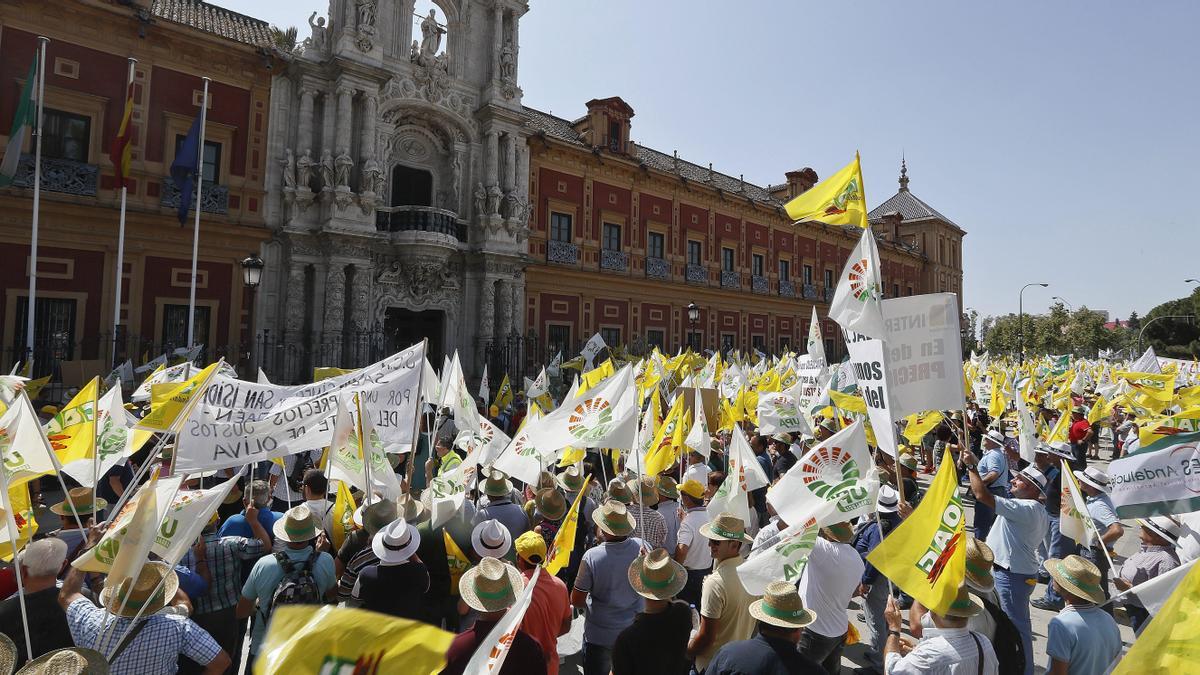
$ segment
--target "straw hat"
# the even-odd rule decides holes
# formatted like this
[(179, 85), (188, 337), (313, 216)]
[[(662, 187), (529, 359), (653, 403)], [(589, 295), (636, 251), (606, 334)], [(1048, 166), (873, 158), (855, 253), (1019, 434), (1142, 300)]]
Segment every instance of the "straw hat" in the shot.
[(992, 568), (994, 561), (994, 553), (986, 543), (972, 536), (968, 536), (966, 550), (966, 571), (965, 580), (970, 589), (978, 593), (989, 593), (994, 587), (994, 579), (992, 573)]
[(791, 629), (802, 628), (814, 622), (816, 618), (815, 614), (804, 607), (795, 584), (780, 580), (772, 582), (766, 586), (763, 597), (750, 604), (749, 611), (751, 616), (764, 623), (779, 627)]
[(592, 511), (592, 518), (597, 527), (611, 536), (627, 536), (632, 533), (636, 526), (635, 518), (628, 511), (624, 503), (614, 500), (608, 500)]
[(775, 433), (771, 438), (772, 441), (779, 442), (790, 445), (792, 441), (790, 435), (784, 432)]
[(494, 468), (487, 476), (482, 489), (483, 492), (486, 496), (499, 498), (507, 496), (513, 491), (513, 485), (504, 472)]
[(610, 500), (614, 500), (626, 505), (628, 505), (634, 501), (632, 490), (628, 486), (623, 480), (615, 479), (610, 483), (607, 494)]
[(0, 633), (0, 675), (11, 675), (14, 669), (17, 655), (17, 648), (14, 642), (6, 634)]
[(300, 543), (309, 541), (317, 537), (318, 531), (316, 520), (307, 505), (301, 504), (287, 511), (284, 517), (274, 522), (273, 533), (276, 538), (282, 541), (292, 543)]
[(1109, 492), (1109, 478), (1106, 473), (1096, 468), (1088, 466), (1082, 471), (1077, 470), (1073, 471), (1074, 476), (1082, 482), (1099, 491), (1105, 493)]
[(1077, 555), (1069, 555), (1062, 559), (1050, 558), (1045, 563), (1045, 568), (1048, 574), (1066, 591), (1071, 594), (1098, 604), (1104, 603), (1106, 599), (1103, 589), (1100, 584), (1101, 577), (1097, 565)]
[(239, 502), (243, 499), (243, 491), (240, 485), (235, 482), (230, 491), (223, 500), (222, 504), (227, 505)]
[(1064, 442), (1056, 442), (1049, 445), (1039, 444), (1035, 452), (1048, 455), (1056, 456), (1062, 459), (1073, 460), (1074, 458), (1069, 445)]
[(492, 519), (478, 522), (471, 534), (472, 545), (475, 553), (481, 558), (493, 557), (502, 558), (512, 549), (512, 539), (511, 534), (507, 528), (497, 520)]
[(990, 441), (998, 446), (1003, 446), (1005, 443), (1005, 437), (1003, 433), (995, 429), (991, 429), (986, 432), (984, 439)]
[(630, 565), (627, 572), (628, 580), (634, 591), (645, 598), (657, 600), (669, 600), (678, 594), (686, 584), (688, 576), (685, 568), (679, 563), (673, 560), (665, 549), (659, 548), (645, 554), (639, 555)]
[(524, 578), (516, 568), (493, 557), (485, 557), (474, 567), (463, 573), (459, 583), (460, 598), (470, 607), (480, 612), (495, 612), (504, 610), (513, 605), (519, 593), (523, 591), (525, 584)]
[(1176, 543), (1182, 531), (1182, 526), (1176, 519), (1170, 516), (1154, 516), (1148, 519), (1136, 519), (1139, 525), (1157, 535), (1163, 538), (1173, 545)]
[(969, 593), (966, 584), (959, 587), (957, 595), (943, 616), (962, 618), (969, 618), (979, 614), (984, 611), (983, 607), (979, 600)]
[(717, 540), (736, 541), (751, 544), (754, 540), (745, 533), (745, 523), (738, 517), (729, 513), (721, 513), (714, 519), (699, 528), (700, 534), (711, 540)]
[(566, 492), (578, 492), (582, 489), (584, 482), (584, 478), (577, 466), (570, 466), (556, 478), (559, 484)]
[(421, 538), (417, 529), (403, 518), (399, 518), (382, 529), (373, 536), (371, 543), (372, 552), (379, 558), (381, 565), (393, 565), (405, 562), (416, 552), (420, 544)]
[(535, 506), (540, 514), (547, 519), (553, 521), (559, 521), (565, 516), (567, 508), (567, 503), (561, 492), (552, 487), (539, 490), (535, 496)]
[(679, 496), (679, 489), (675, 480), (669, 476), (659, 474), (657, 479), (656, 488), (661, 498), (673, 500), (678, 500)]
[(53, 405), (44, 405), (40, 410), (41, 414), (51, 415), (55, 415), (59, 413), (59, 408)]
[(1018, 472), (1018, 475), (1034, 484), (1042, 494), (1045, 494), (1047, 480), (1044, 474), (1038, 469), (1034, 465), (1030, 464)]
[(60, 516), (81, 515), (93, 514), (108, 507), (106, 500), (97, 497), (93, 503), (91, 488), (78, 487), (69, 489), (66, 497), (63, 501), (49, 507), (52, 512)]
[(914, 471), (917, 470), (917, 463), (913, 455), (906, 453), (901, 453), (898, 460), (899, 465)]
[(821, 528), (821, 533), (831, 540), (836, 542), (845, 544), (850, 542), (854, 537), (854, 529), (849, 522), (833, 523), (825, 527)]
[(355, 526), (366, 530), (368, 534), (373, 536), (388, 524), (396, 520), (401, 515), (395, 501), (384, 499), (368, 505), (364, 504), (354, 511), (352, 519)]
[(646, 507), (653, 507), (658, 503), (660, 498), (656, 485), (655, 478), (650, 476), (645, 476), (639, 481), (640, 489), (640, 497), (642, 505)]
[[(72, 647), (49, 652), (28, 663), (18, 671), (16, 675), (106, 675), (111, 671), (103, 655), (99, 652), (91, 649)], [(8, 671), (0, 669), (0, 673), (11, 673), (11, 665)]]
[(407, 493), (402, 493), (396, 500), (396, 507), (398, 515), (411, 524), (422, 522), (429, 518), (429, 514), (424, 505), (420, 500), (412, 498), (411, 494)]
[(888, 485), (880, 485), (877, 496), (877, 511), (881, 513), (894, 513), (898, 511), (899, 499), (899, 495), (896, 489)]
[(536, 483), (536, 489), (539, 490), (547, 488), (553, 488), (557, 486), (557, 481), (553, 473), (546, 471), (540, 471)]
[(180, 585), (175, 571), (162, 562), (147, 562), (143, 566), (137, 578), (132, 582), (125, 580), (115, 592), (111, 586), (105, 586), (100, 595), (101, 604), (111, 613), (117, 616), (131, 618), (135, 616), (146, 606), (142, 616), (150, 616), (167, 605), (169, 599), (174, 597)]

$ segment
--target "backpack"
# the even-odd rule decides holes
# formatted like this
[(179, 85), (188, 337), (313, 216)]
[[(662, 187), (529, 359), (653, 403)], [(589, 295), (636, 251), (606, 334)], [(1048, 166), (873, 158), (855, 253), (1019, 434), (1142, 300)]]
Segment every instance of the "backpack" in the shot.
[(309, 452), (303, 452), (296, 456), (292, 469), (286, 477), (290, 489), (293, 495), (303, 495), (303, 482), (304, 476), (308, 469), (313, 468), (313, 463)]
[(998, 673), (1014, 673), (1023, 672), (1025, 665), (1025, 655), (1022, 637), (1015, 625), (999, 606), (993, 603), (989, 599), (980, 597), (985, 609), (992, 618), (996, 625), (995, 633), (992, 645), (998, 660)]
[(273, 613), (275, 607), (279, 605), (304, 604), (321, 604), (322, 595), (313, 574), (313, 567), (320, 552), (314, 549), (308, 558), (303, 563), (293, 563), (284, 552), (277, 552), (273, 554), (285, 573), (283, 578), (273, 594), (269, 605), (267, 615)]

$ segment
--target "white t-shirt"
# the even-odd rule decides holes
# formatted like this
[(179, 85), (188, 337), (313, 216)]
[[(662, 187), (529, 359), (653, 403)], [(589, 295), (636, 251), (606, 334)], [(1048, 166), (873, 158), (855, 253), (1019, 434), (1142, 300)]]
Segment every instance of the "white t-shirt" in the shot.
[(848, 625), (846, 610), (852, 597), (860, 582), (866, 566), (859, 554), (850, 544), (840, 544), (818, 537), (809, 556), (807, 566), (799, 582), (799, 591), (804, 607), (816, 613), (816, 620), (806, 629), (826, 637), (837, 637), (846, 633)]
[(678, 544), (687, 545), (688, 549), (683, 564), (688, 570), (711, 569), (712, 565), (712, 557), (707, 538), (699, 532), (699, 528), (710, 521), (705, 507), (697, 507), (686, 512), (680, 524), (677, 539)]
[(707, 487), (707, 483), (709, 470), (708, 465), (702, 462), (697, 464), (691, 465), (686, 469), (684, 476), (684, 481), (690, 480), (694, 480), (702, 485)]
[(306, 500), (304, 503), (318, 521), (321, 529), (327, 533), (327, 535), (332, 536), (332, 512), (333, 502), (327, 499), (318, 499), (316, 500)]

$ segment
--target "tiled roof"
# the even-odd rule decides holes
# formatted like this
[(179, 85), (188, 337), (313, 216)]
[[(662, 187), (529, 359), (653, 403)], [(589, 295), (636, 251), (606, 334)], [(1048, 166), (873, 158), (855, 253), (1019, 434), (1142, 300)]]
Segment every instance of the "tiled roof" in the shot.
[(272, 43), (269, 23), (198, 0), (153, 0), (152, 13), (155, 17), (178, 23), (234, 41), (255, 46), (267, 47)]
[(959, 226), (906, 189), (902, 189), (892, 197), (870, 211), (868, 216), (870, 220), (876, 220), (891, 212), (898, 212), (906, 220), (914, 220), (934, 218), (957, 227)]
[[(693, 182), (713, 187), (735, 195), (743, 195), (752, 200), (775, 206), (781, 206), (782, 202), (770, 196), (765, 188), (716, 171), (711, 172), (708, 168), (680, 159), (676, 170), (676, 161), (673, 155), (660, 152), (636, 143), (635, 159), (654, 169), (679, 174)], [(540, 131), (551, 137), (581, 146), (584, 145), (579, 134), (569, 121), (526, 106), (524, 110), (528, 126), (535, 131)]]

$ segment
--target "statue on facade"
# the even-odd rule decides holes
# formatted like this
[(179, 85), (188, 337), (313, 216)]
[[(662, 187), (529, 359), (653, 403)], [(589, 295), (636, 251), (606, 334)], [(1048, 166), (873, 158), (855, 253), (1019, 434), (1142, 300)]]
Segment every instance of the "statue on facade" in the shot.
[(515, 50), (511, 38), (507, 38), (503, 47), (500, 53), (500, 77), (502, 81), (511, 82), (515, 82), (515, 71), (516, 67), (515, 56)]
[(507, 219), (512, 219), (518, 217), (518, 211), (519, 199), (514, 190), (506, 193), (503, 198), (503, 205), (504, 209), (503, 214)]
[(314, 11), (309, 19), (309, 23), (311, 31), (309, 42), (309, 46), (316, 51), (323, 54), (326, 50), (327, 44), (327, 30), (325, 17), (317, 17), (317, 12)]
[(460, 194), (460, 186), (462, 171), (462, 165), (460, 153), (454, 151), (451, 166), (451, 181), (450, 185), (451, 197), (451, 208), (456, 211), (461, 207)]
[(280, 164), (282, 168), (282, 174), (283, 188), (285, 192), (294, 191), (296, 187), (296, 162), (291, 149), (286, 149), (284, 157), (280, 159)]
[(362, 176), (360, 192), (368, 192), (378, 194), (379, 192), (376, 188), (377, 184), (382, 184), (382, 171), (377, 162), (373, 159), (368, 159), (365, 163), (362, 172)]
[(354, 164), (353, 160), (348, 154), (347, 150), (343, 148), (334, 161), (335, 167), (335, 183), (338, 190), (344, 189), (349, 191), (349, 180), (350, 170)]
[(422, 39), (420, 45), (420, 55), (428, 60), (432, 60), (436, 55), (440, 48), (441, 36), (447, 32), (437, 23), (435, 10), (431, 9), (427, 17), (423, 19), (420, 26), (422, 35)]
[(358, 27), (359, 31), (363, 31), (373, 33), (376, 20), (376, 0), (358, 0), (357, 11)]
[(311, 155), (311, 150), (306, 148), (301, 156), (296, 161), (296, 182), (298, 187), (304, 190), (311, 190), (311, 182), (313, 161)]
[(485, 209), (487, 197), (487, 192), (481, 183), (478, 183), (473, 193), (475, 212), (478, 216), (486, 215)]
[(334, 161), (330, 150), (326, 148), (323, 153), (318, 167), (322, 191), (327, 190), (332, 190), (335, 185), (335, 172)]
[(498, 215), (502, 196), (502, 191), (495, 185), (489, 186), (487, 192), (486, 215)]

